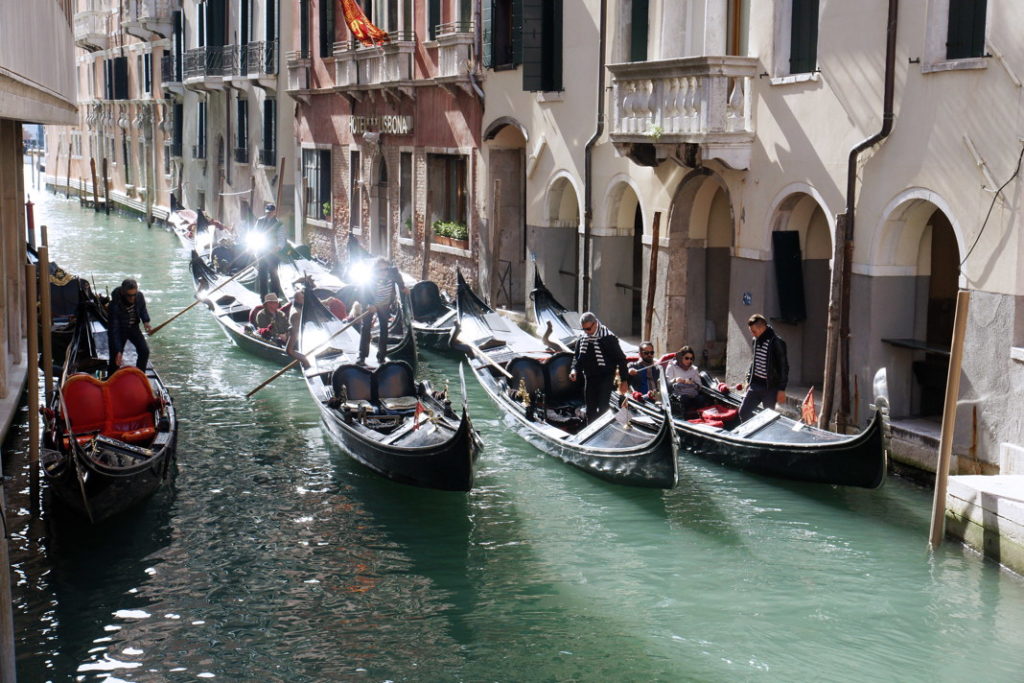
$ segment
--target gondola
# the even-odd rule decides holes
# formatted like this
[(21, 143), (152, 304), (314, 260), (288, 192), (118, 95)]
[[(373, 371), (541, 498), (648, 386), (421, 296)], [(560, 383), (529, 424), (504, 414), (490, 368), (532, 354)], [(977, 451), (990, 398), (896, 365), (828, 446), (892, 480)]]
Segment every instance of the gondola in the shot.
[(465, 348), (472, 358), (470, 366), (480, 384), (522, 437), (544, 452), (599, 478), (619, 484), (659, 488), (674, 488), (677, 482), (677, 440), (668, 420), (652, 418), (627, 403), (606, 412), (589, 425), (580, 415), (583, 404), (582, 382), (570, 382), (568, 377), (573, 355), (567, 352), (552, 353), (538, 340), (508, 321), (502, 319), (473, 293), (459, 272), (457, 293), (458, 325), (452, 348)]
[(304, 372), (309, 391), (316, 403), (330, 435), (351, 457), (386, 478), (406, 484), (443, 490), (466, 491), (472, 489), (475, 463), (482, 444), (469, 419), (463, 386), (461, 410), (457, 413), (445, 398), (434, 392), (428, 382), (415, 383), (413, 367), (402, 361), (388, 361), (375, 368), (353, 364), (359, 343), (359, 335), (355, 328), (346, 329), (319, 300), (307, 294), (302, 313), (299, 347), (311, 364)]
[[(742, 398), (706, 374), (702, 373), (701, 395), (705, 398), (705, 406), (683, 415), (675, 414), (672, 419), (683, 451), (729, 467), (763, 475), (799, 481), (876, 489), (884, 483), (887, 473), (888, 407), (885, 397), (877, 396), (871, 421), (862, 432), (852, 435), (842, 435), (817, 428), (782, 415), (774, 410), (761, 410), (744, 422), (738, 421), (738, 409)], [(637, 406), (657, 420), (662, 415), (655, 404), (640, 401)], [(670, 353), (662, 362), (672, 358)]]
[(54, 496), (96, 524), (135, 505), (154, 493), (171, 472), (176, 450), (177, 422), (170, 395), (150, 363), (144, 371), (134, 367), (134, 350), (129, 345), (124, 354), (125, 366), (106, 377), (109, 356), (106, 325), (88, 312), (88, 305), (82, 305), (76, 318), (76, 332), (69, 347), (60, 386), (46, 412), (46, 422), (41, 460), (44, 475)]
[[(538, 332), (552, 343), (565, 348), (573, 348), (582, 331), (579, 321), (580, 313), (565, 308), (552, 294), (543, 283), (539, 270), (535, 269), (534, 276), (534, 288), (530, 295), (532, 301)], [(637, 345), (624, 341), (620, 337), (620, 347), (627, 356), (638, 356), (639, 349)]]
[(424, 280), (415, 283), (410, 289), (410, 297), (412, 316), (412, 325), (418, 343), (427, 348), (444, 351), (450, 350), (451, 334), (457, 320), (456, 306), (444, 296), (434, 281)]

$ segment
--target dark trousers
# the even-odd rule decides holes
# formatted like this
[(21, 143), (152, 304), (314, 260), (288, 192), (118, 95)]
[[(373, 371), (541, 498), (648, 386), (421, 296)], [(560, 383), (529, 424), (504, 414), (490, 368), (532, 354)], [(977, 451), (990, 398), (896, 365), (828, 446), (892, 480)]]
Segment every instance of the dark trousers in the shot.
[(387, 304), (383, 306), (377, 306), (376, 314), (369, 316), (361, 321), (361, 327), (359, 357), (363, 360), (367, 357), (372, 336), (373, 320), (376, 316), (379, 326), (379, 333), (377, 359), (379, 363), (383, 363), (385, 359), (389, 342), (388, 333), (388, 328), (390, 308)]
[[(136, 325), (129, 328), (125, 334), (126, 340), (132, 343), (136, 351), (137, 357), (136, 366), (145, 372), (148, 362), (150, 351), (145, 336), (139, 326)], [(124, 348), (123, 346), (119, 349), (109, 348), (109, 364), (108, 368), (110, 375), (118, 369), (115, 363), (117, 353), (123, 352)]]
[(261, 299), (272, 290), (282, 299), (286, 298), (280, 283), (278, 273), (279, 259), (276, 254), (265, 254), (259, 260), (257, 264), (257, 271), (258, 289)]
[(607, 373), (596, 375), (585, 375), (585, 387), (584, 387), (587, 421), (592, 421), (610, 408), (609, 401), (615, 372)]
[(739, 409), (739, 420), (745, 421), (752, 416), (758, 405), (762, 405), (766, 408), (774, 408), (776, 404), (777, 389), (771, 388), (763, 381), (755, 379), (750, 384)]

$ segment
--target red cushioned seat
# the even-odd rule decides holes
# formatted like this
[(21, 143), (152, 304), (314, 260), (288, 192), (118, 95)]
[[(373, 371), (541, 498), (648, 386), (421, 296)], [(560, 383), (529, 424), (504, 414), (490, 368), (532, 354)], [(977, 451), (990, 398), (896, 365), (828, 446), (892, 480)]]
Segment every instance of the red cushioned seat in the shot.
[(145, 373), (135, 367), (123, 367), (117, 371), (108, 379), (104, 388), (109, 408), (108, 426), (103, 430), (106, 435), (132, 443), (142, 443), (153, 438), (156, 432), (155, 428), (154, 411), (158, 403), (157, 399)]
[(72, 433), (79, 434), (90, 432), (102, 431), (106, 424), (106, 403), (104, 397), (104, 383), (88, 374), (76, 374), (68, 378), (60, 390), (64, 399), (64, 403), (71, 427)]
[(714, 421), (727, 422), (736, 418), (738, 414), (738, 409), (732, 407), (721, 405), (714, 405), (700, 411), (701, 418), (706, 421)]

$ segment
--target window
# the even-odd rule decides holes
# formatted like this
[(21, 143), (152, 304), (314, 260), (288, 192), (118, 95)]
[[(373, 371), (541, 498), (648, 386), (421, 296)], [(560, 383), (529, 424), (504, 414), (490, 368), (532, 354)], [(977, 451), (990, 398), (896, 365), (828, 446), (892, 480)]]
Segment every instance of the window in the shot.
[(412, 152), (402, 152), (400, 159), (400, 215), (399, 236), (405, 238), (412, 238), (414, 233), (413, 228), (413, 196), (414, 192), (412, 167), (413, 157)]
[(131, 154), (129, 137), (127, 130), (122, 130), (122, 154), (124, 169), (124, 179), (125, 185), (132, 185), (131, 164)]
[(522, 34), (523, 54), (523, 89), (527, 91), (562, 91), (562, 0), (523, 0), (523, 30)]
[(152, 91), (153, 76), (152, 73), (152, 53), (146, 53), (141, 56), (141, 68), (143, 92), (146, 95), (151, 95)]
[(483, 54), (485, 68), (506, 69), (513, 68), (522, 61), (521, 29), (523, 24), (523, 0), (484, 0), (483, 9)]
[(817, 44), (818, 34), (819, 0), (792, 0), (791, 32), (789, 64), (790, 68), (789, 73), (793, 74), (814, 72), (817, 68)]
[(261, 164), (265, 166), (274, 166), (276, 154), (276, 100), (268, 97), (264, 100), (263, 107), (263, 128), (262, 135)]
[(304, 215), (308, 218), (331, 221), (331, 151), (326, 149), (302, 149), (303, 169), (302, 174), (305, 190), (304, 198), (305, 210)]
[(236, 101), (236, 121), (237, 125), (236, 142), (236, 147), (234, 157), (236, 162), (241, 163), (247, 163), (249, 159), (248, 152), (248, 101), (246, 97), (239, 97)]
[(634, 62), (647, 61), (648, 56), (649, 28), (649, 0), (632, 0), (630, 11), (630, 26), (629, 37), (630, 41), (629, 54), (629, 61)]
[(105, 99), (112, 100), (125, 100), (129, 99), (128, 85), (128, 57), (115, 57), (105, 60), (104, 64), (105, 76)]
[(197, 143), (194, 148), (194, 158), (199, 159), (205, 159), (207, 155), (207, 104), (199, 101), (197, 109)]
[(441, 0), (429, 0), (428, 7), (428, 33), (430, 40), (436, 40), (437, 36), (437, 27), (442, 23), (441, 8)]
[(467, 224), (466, 157), (458, 155), (432, 154), (428, 156), (429, 199), (430, 225), (437, 221), (446, 221)]
[(334, 10), (334, 0), (325, 1), (323, 0), (319, 4), (319, 55), (322, 59), (333, 55), (334, 31), (334, 23), (335, 19)]
[(177, 157), (182, 157), (183, 135), (183, 104), (179, 102), (173, 103), (173, 118), (171, 151), (171, 155)]
[(309, 0), (299, 0), (299, 27), (300, 37), (299, 50), (301, 59), (308, 59), (309, 55)]
[(985, 53), (985, 29), (987, 4), (986, 0), (949, 0), (948, 25), (946, 47), (946, 58), (950, 60), (983, 57)]
[(350, 210), (349, 225), (350, 229), (358, 229), (361, 225), (361, 212), (360, 189), (362, 184), (361, 175), (360, 153), (357, 151), (350, 151), (350, 166), (349, 170), (350, 174)]

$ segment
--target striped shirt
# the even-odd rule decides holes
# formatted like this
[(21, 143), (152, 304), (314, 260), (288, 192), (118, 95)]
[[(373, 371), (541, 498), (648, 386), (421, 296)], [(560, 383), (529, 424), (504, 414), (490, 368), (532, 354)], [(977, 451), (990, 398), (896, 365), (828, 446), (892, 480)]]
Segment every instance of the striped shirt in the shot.
[(771, 339), (766, 339), (762, 342), (759, 338), (755, 344), (754, 353), (753, 377), (767, 382), (768, 349), (770, 344)]
[(587, 354), (591, 347), (593, 348), (594, 358), (597, 366), (603, 368), (608, 366), (601, 346), (598, 342), (600, 338), (612, 334), (602, 323), (593, 336), (586, 334), (582, 335), (578, 343), (581, 347), (578, 355), (582, 356)]
[(388, 305), (392, 302), (394, 289), (394, 282), (390, 274), (377, 279), (374, 285), (373, 294), (375, 302), (378, 306)]

